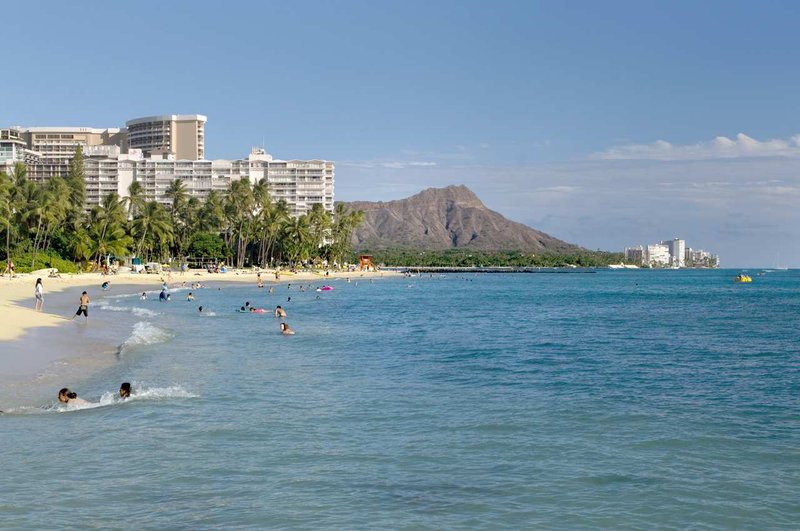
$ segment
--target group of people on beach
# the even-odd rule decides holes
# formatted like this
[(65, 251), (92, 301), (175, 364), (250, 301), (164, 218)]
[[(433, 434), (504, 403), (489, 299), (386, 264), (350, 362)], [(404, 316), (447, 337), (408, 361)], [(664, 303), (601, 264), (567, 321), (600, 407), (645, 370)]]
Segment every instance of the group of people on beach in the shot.
[[(72, 391), (68, 388), (62, 388), (58, 394), (58, 402), (74, 406), (84, 406), (89, 404), (89, 402), (78, 397), (76, 392)], [(120, 387), (119, 392), (120, 398), (125, 399), (129, 398), (131, 395), (131, 384), (128, 382), (123, 382)]]

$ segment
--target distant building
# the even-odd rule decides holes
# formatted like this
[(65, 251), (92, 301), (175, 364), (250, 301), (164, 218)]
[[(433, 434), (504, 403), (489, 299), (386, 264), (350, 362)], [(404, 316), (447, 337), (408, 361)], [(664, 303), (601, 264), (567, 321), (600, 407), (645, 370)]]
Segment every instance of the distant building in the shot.
[(657, 244), (648, 245), (644, 247), (640, 246), (628, 247), (624, 249), (625, 262), (629, 264), (640, 264), (655, 268), (673, 267), (671, 268), (698, 267), (719, 268), (719, 257), (707, 251), (687, 248), (685, 240), (676, 238), (671, 240), (664, 240)]
[(128, 147), (142, 150), (145, 154), (172, 153), (179, 160), (205, 160), (204, 137), (206, 116), (194, 114), (192, 115), (168, 115), (144, 117), (126, 121), (127, 131)]
[(695, 250), (691, 248), (687, 248), (685, 258), (687, 267), (704, 268), (718, 268), (720, 264), (719, 256), (701, 249)]
[(624, 259), (626, 263), (634, 265), (643, 265), (645, 262), (645, 255), (644, 250), (642, 246), (636, 246), (634, 247), (626, 247), (624, 251)]
[(665, 245), (668, 247), (670, 256), (669, 262), (669, 266), (678, 268), (681, 267), (685, 267), (685, 248), (686, 250), (685, 240), (676, 238), (671, 240), (661, 241), (661, 245)]
[(663, 244), (655, 244), (646, 246), (645, 263), (651, 267), (668, 267), (670, 264), (671, 255), (668, 246)]

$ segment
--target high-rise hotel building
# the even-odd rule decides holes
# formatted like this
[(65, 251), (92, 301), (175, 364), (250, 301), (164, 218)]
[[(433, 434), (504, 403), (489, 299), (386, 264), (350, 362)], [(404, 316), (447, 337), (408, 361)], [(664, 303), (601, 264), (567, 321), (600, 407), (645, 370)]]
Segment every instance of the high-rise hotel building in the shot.
[(123, 129), (101, 129), (82, 127), (52, 127), (12, 128), (0, 130), (0, 170), (10, 170), (16, 162), (25, 162), (30, 179), (40, 181), (59, 175), (66, 176), (76, 147), (80, 145), (84, 151), (84, 168), (87, 208), (100, 203), (102, 197), (113, 191), (126, 198), (131, 182), (142, 182), (146, 198), (168, 204), (166, 190), (172, 180), (181, 179), (189, 195), (203, 200), (213, 190), (226, 190), (233, 180), (247, 179), (254, 184), (265, 179), (272, 199), (286, 201), (293, 216), (303, 215), (316, 203), (321, 203), (327, 211), (333, 212), (334, 190), (334, 162), (321, 160), (275, 160), (261, 149), (255, 148), (247, 159), (206, 161), (204, 140), (206, 117), (202, 115), (165, 115), (139, 118), (128, 121)]
[(204, 137), (207, 116), (196, 115), (172, 115), (154, 116), (139, 118), (126, 122), (128, 144), (128, 148), (141, 149), (145, 154), (158, 153), (171, 153), (179, 160), (205, 160)]

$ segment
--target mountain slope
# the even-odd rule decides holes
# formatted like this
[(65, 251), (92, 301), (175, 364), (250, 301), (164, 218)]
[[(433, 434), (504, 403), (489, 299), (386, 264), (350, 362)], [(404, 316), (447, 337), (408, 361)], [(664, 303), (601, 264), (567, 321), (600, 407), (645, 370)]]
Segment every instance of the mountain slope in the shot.
[(365, 214), (364, 222), (353, 234), (353, 249), (374, 249), (407, 248), (430, 250), (462, 248), (491, 251), (508, 250), (522, 250), (531, 252), (554, 251), (573, 251), (579, 248), (522, 224), (514, 222), (487, 208), (473, 192), (463, 185), (427, 189), (409, 198), (387, 202), (357, 202), (345, 203), (349, 210), (362, 210)]

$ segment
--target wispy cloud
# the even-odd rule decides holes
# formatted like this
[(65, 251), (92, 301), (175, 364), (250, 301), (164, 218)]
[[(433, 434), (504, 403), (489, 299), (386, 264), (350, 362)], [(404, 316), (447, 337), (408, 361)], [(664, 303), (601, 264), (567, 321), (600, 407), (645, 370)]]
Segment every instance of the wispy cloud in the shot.
[(710, 141), (686, 145), (676, 145), (663, 140), (659, 140), (651, 144), (632, 144), (613, 147), (605, 151), (593, 154), (591, 158), (605, 160), (646, 160), (671, 161), (722, 159), (757, 157), (800, 157), (800, 135), (795, 135), (787, 139), (773, 139), (760, 141), (740, 132), (734, 139), (723, 136), (719, 136)]
[(374, 168), (397, 169), (403, 169), (413, 167), (430, 167), (437, 166), (437, 162), (427, 161), (343, 161), (338, 163), (338, 165), (360, 168)]

